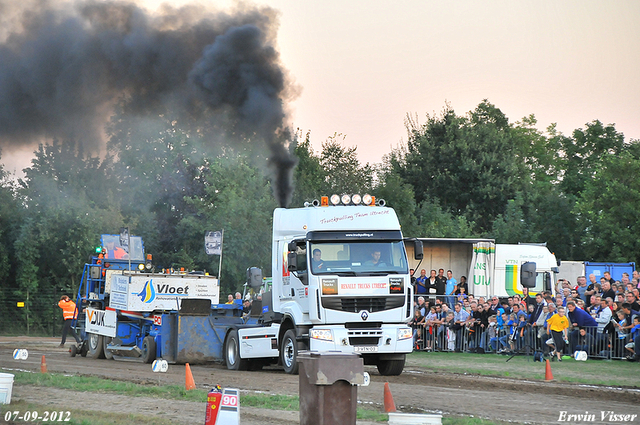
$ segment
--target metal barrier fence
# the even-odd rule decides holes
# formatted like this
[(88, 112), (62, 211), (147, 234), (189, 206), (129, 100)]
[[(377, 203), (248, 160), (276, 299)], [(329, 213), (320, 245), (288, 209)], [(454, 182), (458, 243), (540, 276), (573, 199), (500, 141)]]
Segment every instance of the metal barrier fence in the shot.
[[(486, 329), (478, 325), (470, 326), (466, 325), (462, 327), (444, 324), (434, 325), (428, 324), (424, 326), (414, 326), (414, 350), (470, 352), (532, 355), (537, 352), (548, 353), (555, 349), (546, 342), (552, 343), (551, 336), (546, 333), (546, 329), (542, 327), (527, 325), (521, 328), (517, 326), (504, 326), (493, 329)], [(614, 359), (624, 359), (631, 353), (624, 348), (629, 341), (628, 335), (619, 333), (606, 327), (604, 332), (598, 332), (597, 327), (585, 327), (582, 336), (579, 329), (570, 328), (568, 332), (568, 342), (563, 353), (571, 355), (576, 351), (587, 351), (589, 358)], [(427, 306), (433, 306), (437, 300), (448, 305), (451, 311), (455, 310), (451, 298), (447, 296), (417, 294), (413, 300), (417, 306), (420, 295), (425, 298)], [(492, 298), (486, 297), (487, 302)]]
[[(554, 350), (553, 341), (550, 335), (546, 334), (546, 328), (528, 325), (523, 327), (514, 326), (506, 326), (493, 330), (485, 329), (479, 326), (428, 325), (426, 326), (414, 326), (414, 349), (421, 351), (441, 351), (532, 355), (537, 352), (547, 354)], [(570, 329), (568, 333), (568, 342), (563, 354), (572, 355), (576, 351), (587, 351), (589, 358), (616, 359), (625, 359), (630, 352), (625, 349), (625, 344), (629, 342), (628, 337), (617, 333), (598, 332), (596, 327), (585, 327), (582, 336), (578, 328)]]

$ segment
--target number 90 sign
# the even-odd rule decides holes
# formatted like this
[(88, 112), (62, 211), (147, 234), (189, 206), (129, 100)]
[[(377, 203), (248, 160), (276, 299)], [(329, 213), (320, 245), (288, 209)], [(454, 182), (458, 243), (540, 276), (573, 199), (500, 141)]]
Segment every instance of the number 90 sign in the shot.
[(238, 396), (236, 395), (225, 395), (222, 397), (222, 401), (221, 406), (237, 407), (238, 405)]

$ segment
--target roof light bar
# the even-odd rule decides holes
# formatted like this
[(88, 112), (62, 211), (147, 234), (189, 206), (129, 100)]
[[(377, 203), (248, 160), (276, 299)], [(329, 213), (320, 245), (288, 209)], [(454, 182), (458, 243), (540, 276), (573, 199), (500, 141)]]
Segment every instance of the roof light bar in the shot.
[(341, 204), (344, 205), (354, 205), (377, 206), (375, 205), (385, 206), (385, 201), (381, 199), (376, 200), (375, 197), (368, 194), (363, 195), (357, 194), (344, 194), (342, 195), (334, 194), (329, 197), (327, 196), (321, 196), (320, 200), (315, 199), (311, 202), (305, 202), (303, 206), (307, 207), (312, 206), (316, 207), (320, 206), (323, 207), (327, 207), (331, 205), (336, 206)]

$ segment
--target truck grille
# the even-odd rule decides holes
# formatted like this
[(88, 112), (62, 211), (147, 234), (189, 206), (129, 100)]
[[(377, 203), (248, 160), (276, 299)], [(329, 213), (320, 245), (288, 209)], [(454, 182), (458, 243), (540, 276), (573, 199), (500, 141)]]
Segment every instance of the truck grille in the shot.
[(357, 313), (363, 310), (370, 312), (376, 312), (383, 311), (403, 306), (405, 300), (404, 296), (389, 296), (385, 297), (374, 297), (352, 298), (330, 297), (322, 297), (322, 304), (324, 308), (334, 310)]
[(381, 329), (348, 329), (347, 333), (349, 340), (349, 345), (356, 345), (360, 346), (367, 345), (378, 345), (383, 333)]

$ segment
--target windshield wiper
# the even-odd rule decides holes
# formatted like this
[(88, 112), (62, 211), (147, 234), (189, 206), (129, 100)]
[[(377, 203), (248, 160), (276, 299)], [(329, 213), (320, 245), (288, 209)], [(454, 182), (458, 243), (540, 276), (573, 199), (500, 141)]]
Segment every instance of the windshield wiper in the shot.
[(358, 274), (357, 272), (353, 271), (339, 271), (340, 272), (334, 272), (339, 276), (357, 276)]
[(355, 271), (347, 270), (327, 270), (323, 271), (319, 271), (314, 273), (314, 275), (329, 275), (348, 276), (357, 276), (359, 273)]

